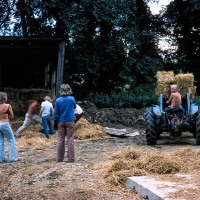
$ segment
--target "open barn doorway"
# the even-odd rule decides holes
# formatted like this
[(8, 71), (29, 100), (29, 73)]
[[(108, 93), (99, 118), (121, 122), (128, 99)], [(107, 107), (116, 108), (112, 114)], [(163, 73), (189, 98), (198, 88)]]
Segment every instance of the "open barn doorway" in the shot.
[(19, 59), (10, 60), (8, 59), (2, 61), (2, 65), (5, 66), (1, 68), (1, 73), (3, 76), (3, 78), (1, 78), (1, 87), (6, 87), (22, 89), (23, 88), (45, 88), (45, 64), (43, 60), (39, 62), (33, 58), (27, 59), (23, 59), (23, 62)]
[(62, 38), (49, 38), (15, 37), (0, 37), (0, 88), (9, 88), (24, 89), (39, 88), (48, 89), (52, 91), (52, 97), (58, 96), (58, 89), (62, 83), (63, 77), (64, 64), (65, 52), (65, 40)]

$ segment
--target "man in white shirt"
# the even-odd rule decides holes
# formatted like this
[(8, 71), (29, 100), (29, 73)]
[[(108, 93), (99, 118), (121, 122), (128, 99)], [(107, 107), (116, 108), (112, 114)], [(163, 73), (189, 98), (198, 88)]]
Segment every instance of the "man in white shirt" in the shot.
[(76, 103), (76, 109), (75, 107), (74, 111), (76, 118), (75, 122), (76, 122), (83, 116), (83, 112), (82, 108), (78, 105)]
[(49, 96), (45, 96), (44, 100), (46, 101), (42, 102), (41, 107), (39, 114), (42, 118), (42, 123), (44, 131), (44, 133), (47, 139), (51, 138), (50, 137), (49, 134), (52, 135), (56, 134), (55, 133), (55, 130), (53, 129), (52, 122), (52, 118), (54, 110), (53, 107), (52, 103), (50, 102), (51, 98)]

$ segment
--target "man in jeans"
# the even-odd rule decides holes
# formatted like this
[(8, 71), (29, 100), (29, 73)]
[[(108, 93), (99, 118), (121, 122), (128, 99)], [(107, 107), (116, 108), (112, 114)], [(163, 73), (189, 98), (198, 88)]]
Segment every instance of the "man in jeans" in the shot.
[(37, 123), (42, 123), (41, 119), (37, 114), (38, 110), (40, 106), (43, 101), (43, 99), (38, 99), (31, 103), (29, 107), (27, 112), (26, 112), (24, 121), (21, 127), (15, 132), (15, 136), (19, 136), (23, 131), (29, 127), (33, 121)]
[(71, 87), (67, 84), (62, 84), (59, 92), (61, 96), (60, 97), (56, 99), (55, 103), (54, 112), (54, 124), (58, 123), (58, 133), (57, 154), (57, 162), (63, 162), (64, 158), (65, 150), (65, 138), (67, 135), (67, 147), (68, 149), (67, 154), (68, 162), (74, 162), (75, 160), (74, 140), (75, 124), (76, 117), (75, 116), (74, 110), (76, 107), (76, 103), (75, 99), (72, 95), (72, 91)]
[(42, 102), (41, 107), (39, 114), (42, 118), (42, 123), (44, 132), (47, 139), (51, 139), (50, 138), (49, 134), (53, 135), (55, 134), (55, 130), (53, 129), (52, 122), (52, 118), (54, 110), (53, 107), (52, 103), (50, 102), (51, 98), (49, 96), (45, 96), (44, 100), (46, 101)]

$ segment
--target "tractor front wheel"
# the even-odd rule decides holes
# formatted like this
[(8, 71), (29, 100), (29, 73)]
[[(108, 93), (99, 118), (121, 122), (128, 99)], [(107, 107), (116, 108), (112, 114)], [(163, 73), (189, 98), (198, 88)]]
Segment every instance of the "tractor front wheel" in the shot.
[(196, 144), (199, 145), (200, 145), (200, 113), (199, 110), (196, 116)]

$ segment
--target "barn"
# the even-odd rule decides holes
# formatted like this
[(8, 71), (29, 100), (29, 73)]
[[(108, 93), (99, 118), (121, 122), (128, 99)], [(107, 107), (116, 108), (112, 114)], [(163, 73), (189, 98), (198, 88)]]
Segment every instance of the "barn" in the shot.
[(12, 37), (2, 36), (0, 39), (0, 88), (5, 88), (26, 89), (33, 89), (40, 88), (47, 89), (51, 91), (51, 96), (54, 98), (59, 95), (59, 88), (62, 83), (64, 66), (65, 52), (65, 47), (66, 43), (64, 38), (47, 38), (25, 37)]

